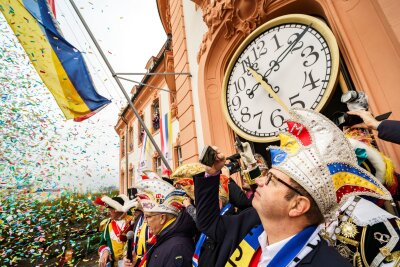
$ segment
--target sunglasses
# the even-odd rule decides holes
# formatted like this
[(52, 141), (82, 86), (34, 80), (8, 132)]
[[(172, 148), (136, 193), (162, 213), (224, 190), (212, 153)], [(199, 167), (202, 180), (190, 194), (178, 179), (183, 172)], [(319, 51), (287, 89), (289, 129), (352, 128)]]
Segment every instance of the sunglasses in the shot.
[(301, 196), (304, 196), (304, 194), (302, 193), (297, 189), (290, 185), (273, 174), (274, 173), (268, 172), (266, 176), (266, 178), (265, 185), (267, 186), (271, 180), (273, 178), (279, 182), (283, 184)]

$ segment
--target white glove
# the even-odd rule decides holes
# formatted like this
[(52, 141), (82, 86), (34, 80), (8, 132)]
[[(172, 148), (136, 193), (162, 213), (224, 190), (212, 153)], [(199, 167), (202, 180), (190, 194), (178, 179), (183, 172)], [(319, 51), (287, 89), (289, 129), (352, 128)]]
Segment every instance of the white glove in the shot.
[(256, 161), (252, 152), (252, 150), (250, 144), (247, 142), (243, 142), (242, 144), (243, 148), (243, 152), (240, 152), (240, 155), (243, 162), (246, 166), (246, 167), (250, 167), (252, 165), (256, 163)]

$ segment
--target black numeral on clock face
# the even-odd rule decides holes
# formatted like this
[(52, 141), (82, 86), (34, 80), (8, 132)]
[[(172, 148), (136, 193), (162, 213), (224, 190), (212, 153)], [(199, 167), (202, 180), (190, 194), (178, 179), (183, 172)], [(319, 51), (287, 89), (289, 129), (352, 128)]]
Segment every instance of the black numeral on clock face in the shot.
[(231, 121), (241, 131), (251, 136), (258, 137), (273, 137), (277, 132), (285, 128), (285, 121), (287, 114), (257, 80), (249, 70), (251, 68), (269, 84), (274, 92), (291, 108), (317, 108), (327, 88), (332, 71), (332, 57), (330, 53), (330, 47), (322, 34), (309, 24), (291, 23), (283, 23), (267, 30), (254, 37), (238, 55), (234, 64), (230, 69), (226, 99), (228, 111)]
[(237, 81), (234, 82), (234, 85), (236, 90), (236, 94), (238, 94), (246, 88), (246, 79), (245, 81), (244, 77), (240, 77)]
[[(295, 98), (299, 97), (300, 93), (297, 94), (291, 97), (289, 97), (289, 99), (291, 107), (296, 107), (305, 108), (305, 103), (303, 101), (299, 100), (295, 100)], [(296, 105), (298, 106), (295, 106)]]
[[(315, 80), (312, 75), (312, 71), (311, 69), (309, 73), (308, 74), (305, 70), (304, 73), (304, 78), (303, 89), (307, 87), (311, 86), (311, 90), (310, 88), (309, 91), (314, 90), (314, 89), (319, 87), (318, 81), (319, 83), (320, 79)], [(308, 81), (309, 79), (309, 83)]]
[(276, 33), (271, 39), (272, 40), (274, 40), (275, 41), (276, 47), (275, 51), (279, 50), (283, 45), (280, 44), (278, 40)]
[(277, 109), (273, 111), (270, 116), (270, 121), (272, 125), (276, 128), (278, 128), (282, 126), (284, 122), (284, 117), (280, 114), (277, 113), (281, 112), (281, 109)]
[(262, 115), (263, 111), (259, 112), (253, 115), (253, 119), (254, 119), (258, 116), (259, 116), (258, 121), (258, 128), (260, 131), (261, 127), (261, 123)]
[(235, 96), (232, 100), (232, 102), (231, 100), (233, 107), (234, 105), (234, 111), (238, 111), (236, 110), (240, 109), (241, 105), (241, 98), (239, 96)]
[(257, 61), (259, 60), (261, 56), (265, 55), (268, 51), (264, 40), (260, 40), (257, 44), (250, 49), (250, 51), (246, 57), (240, 61), (243, 72), (242, 74), (246, 73), (248, 77), (252, 75), (248, 71), (249, 66), (255, 70), (259, 70), (259, 65)]
[(244, 123), (248, 122), (251, 118), (251, 116), (249, 112), (248, 113), (249, 109), (248, 107), (243, 107), (241, 111), (241, 116), (242, 114), (241, 121)]
[[(295, 33), (293, 34), (289, 37), (289, 38), (287, 42), (290, 46), (291, 45), (299, 38), (300, 34), (301, 33)], [(297, 50), (301, 49), (303, 47), (303, 43), (302, 41), (298, 41), (291, 50), (291, 54), (292, 53)]]
[[(315, 51), (314, 50), (314, 46), (310, 45), (311, 46), (308, 46), (302, 50), (301, 55), (302, 57), (306, 57), (306, 59), (303, 64), (305, 67), (309, 67), (313, 65), (318, 61), (319, 57), (319, 53)], [(309, 59), (307, 58), (312, 57)], [(309, 52), (308, 53), (308, 54), (305, 53)]]

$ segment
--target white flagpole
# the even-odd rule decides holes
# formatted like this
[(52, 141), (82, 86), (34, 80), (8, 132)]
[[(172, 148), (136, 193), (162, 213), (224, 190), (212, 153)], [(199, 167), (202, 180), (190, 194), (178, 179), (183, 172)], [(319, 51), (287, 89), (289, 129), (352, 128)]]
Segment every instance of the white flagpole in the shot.
[[(172, 171), (170, 166), (168, 162), (161, 151), (144, 122), (139, 115), (132, 102), (130, 98), (124, 89), (122, 84), (119, 80), (115, 72), (112, 67), (101, 48), (95, 38), (87, 24), (78, 9), (73, 0), (70, 0), (70, 2), (82, 23), (92, 40), (100, 54), (106, 64), (112, 75), (115, 79), (120, 89), (124, 95), (129, 105), (140, 123), (147, 134), (148, 137), (152, 143), (154, 147), (160, 156), (163, 162), (167, 168), (171, 171)], [(127, 169), (126, 172), (128, 171)]]

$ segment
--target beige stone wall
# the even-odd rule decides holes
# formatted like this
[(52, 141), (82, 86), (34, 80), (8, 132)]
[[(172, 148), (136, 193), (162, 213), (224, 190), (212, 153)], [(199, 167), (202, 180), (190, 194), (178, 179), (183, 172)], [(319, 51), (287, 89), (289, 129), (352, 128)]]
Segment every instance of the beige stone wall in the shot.
[[(398, 103), (400, 96), (400, 30), (400, 0), (234, 0), (220, 0), (216, 1), (192, 0), (193, 5), (203, 12), (203, 20), (208, 28), (198, 52), (198, 93), (201, 109), (202, 130), (205, 144), (215, 144), (228, 154), (234, 151), (233, 144), (233, 133), (224, 119), (220, 106), (221, 86), (225, 70), (234, 52), (243, 40), (258, 26), (272, 18), (292, 13), (299, 13), (320, 16), (328, 22), (337, 40), (343, 58), (357, 90), (364, 91), (369, 95), (371, 109), (375, 115), (389, 111), (393, 112), (392, 119), (400, 119), (400, 107)], [(193, 96), (189, 76), (177, 76), (176, 83), (182, 149), (185, 162), (196, 161), (198, 153), (193, 104)], [(185, 28), (183, 16), (182, 0), (158, 0), (162, 23), (167, 32), (172, 34), (174, 66), (176, 72), (189, 72)], [(378, 140), (379, 148), (393, 159), (399, 172), (400, 152), (399, 146)]]
[[(197, 138), (194, 113), (193, 94), (190, 79), (191, 78), (185, 75), (176, 76), (176, 88), (177, 96), (178, 114), (180, 133), (180, 142), (182, 149), (182, 155), (184, 163), (197, 161), (198, 155)], [(178, 73), (183, 72), (190, 72), (188, 60), (186, 40), (182, 0), (170, 0), (169, 5), (171, 17), (172, 40), (172, 44), (174, 59), (174, 71)]]
[[(385, 1), (365, 0), (359, 1), (353, 0), (351, 1), (331, 1), (333, 5), (331, 10), (335, 15), (334, 19), (337, 29), (335, 33), (338, 37), (340, 46), (353, 80), (356, 86), (357, 90), (365, 91), (369, 97), (370, 107), (374, 114), (381, 114), (390, 111), (394, 112), (391, 119), (400, 119), (400, 107), (397, 102), (400, 97), (399, 83), (400, 85), (400, 52), (399, 39), (400, 21), (398, 15), (400, 11), (400, 1)], [(399, 171), (400, 153), (398, 146), (382, 141), (378, 139), (379, 148), (386, 154), (391, 157)]]

